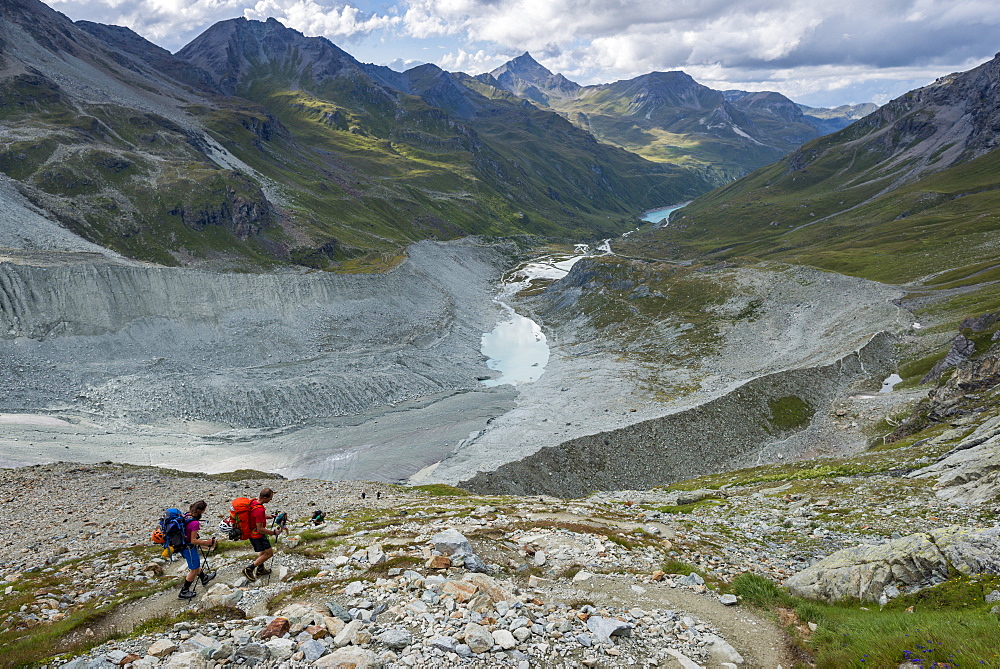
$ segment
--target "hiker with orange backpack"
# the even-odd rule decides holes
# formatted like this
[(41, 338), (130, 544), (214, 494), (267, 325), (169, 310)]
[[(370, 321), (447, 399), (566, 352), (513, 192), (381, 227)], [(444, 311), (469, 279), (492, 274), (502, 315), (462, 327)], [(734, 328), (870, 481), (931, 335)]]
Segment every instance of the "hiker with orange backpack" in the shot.
[(190, 506), (188, 517), (184, 530), (184, 535), (185, 542), (180, 551), (187, 563), (189, 571), (184, 580), (178, 597), (182, 599), (192, 599), (196, 594), (192, 586), (196, 578), (200, 578), (202, 584), (207, 585), (216, 575), (215, 571), (206, 572), (202, 571), (198, 546), (204, 546), (212, 550), (216, 544), (215, 538), (209, 539), (199, 539), (200, 520), (208, 504), (203, 500), (199, 500)]
[(254, 550), (258, 552), (257, 558), (243, 570), (244, 576), (250, 581), (255, 581), (257, 577), (270, 574), (271, 570), (264, 565), (273, 556), (274, 551), (265, 535), (279, 536), (283, 528), (287, 533), (287, 528), (281, 525), (271, 529), (267, 529), (267, 521), (275, 516), (267, 514), (264, 504), (270, 502), (273, 497), (273, 491), (269, 488), (263, 488), (256, 500), (252, 500), (249, 511), (250, 541)]

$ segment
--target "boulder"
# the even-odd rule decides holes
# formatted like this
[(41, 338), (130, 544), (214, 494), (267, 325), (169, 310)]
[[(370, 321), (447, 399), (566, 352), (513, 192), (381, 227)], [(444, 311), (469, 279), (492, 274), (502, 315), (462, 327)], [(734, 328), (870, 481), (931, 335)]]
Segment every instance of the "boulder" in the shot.
[(352, 618), (349, 612), (340, 605), (335, 602), (327, 602), (326, 606), (330, 613), (330, 615), (341, 620), (345, 623), (351, 622)]
[(711, 660), (713, 665), (722, 665), (728, 663), (738, 665), (743, 664), (745, 660), (735, 648), (719, 636), (711, 634), (702, 635), (702, 640), (706, 643)]
[(464, 632), (464, 643), (469, 646), (473, 653), (482, 653), (488, 651), (494, 644), (494, 638), (487, 628), (475, 623), (468, 623)]
[(455, 529), (450, 528), (437, 533), (430, 537), (430, 542), (434, 550), (445, 556), (464, 556), (473, 554), (473, 550), (471, 544), (467, 538)]
[(840, 550), (786, 580), (785, 586), (793, 595), (832, 602), (850, 598), (874, 602), (897, 592), (910, 593), (946, 580), (952, 568), (965, 575), (1000, 573), (1000, 526), (983, 530), (954, 526), (899, 538), (882, 545), (863, 545)]
[(679, 651), (667, 647), (664, 652), (670, 657), (660, 666), (666, 669), (703, 669), (702, 665), (695, 662)]
[(500, 629), (492, 631), (492, 635), (494, 643), (501, 646), (505, 650), (510, 650), (516, 647), (517, 641), (510, 630)]
[(235, 589), (224, 583), (216, 583), (210, 587), (202, 601), (204, 602), (207, 607), (220, 607), (235, 608), (237, 604), (243, 598), (243, 590)]
[(300, 645), (299, 650), (303, 652), (304, 659), (309, 662), (313, 662), (323, 656), (327, 649), (325, 645), (318, 641), (314, 640), (309, 640)]
[(504, 583), (488, 575), (479, 573), (465, 574), (462, 580), (467, 583), (474, 585), (495, 604), (502, 601), (508, 601), (514, 599), (514, 595), (507, 587)]
[(289, 619), (282, 617), (275, 617), (271, 622), (266, 625), (264, 629), (259, 632), (258, 637), (263, 640), (267, 640), (276, 637), (281, 637), (290, 631), (291, 625)]
[(457, 602), (463, 603), (471, 599), (479, 590), (478, 585), (467, 581), (461, 581), (449, 580), (443, 584), (441, 590), (442, 594), (449, 594), (454, 596)]
[(400, 650), (412, 644), (414, 639), (409, 631), (401, 629), (390, 629), (383, 632), (376, 637), (378, 640), (392, 650)]
[(334, 644), (338, 647), (343, 647), (352, 643), (356, 635), (364, 629), (364, 623), (359, 620), (352, 620), (334, 637)]
[(337, 649), (330, 653), (321, 657), (313, 663), (313, 667), (324, 667), (336, 669), (375, 669), (381, 665), (372, 651), (358, 647), (350, 646)]
[(249, 666), (260, 666), (265, 664), (269, 657), (269, 652), (266, 646), (258, 643), (250, 643), (237, 648), (232, 657), (235, 664), (245, 664)]
[(439, 555), (441, 556), (431, 556), (426, 563), (426, 567), (430, 569), (448, 569), (451, 565), (451, 559), (447, 556)]
[(209, 662), (200, 651), (193, 650), (185, 652), (172, 654), (163, 666), (167, 669), (208, 669)]
[(324, 618), (324, 625), (329, 634), (334, 637), (343, 630), (346, 624), (342, 619), (328, 616)]
[(171, 640), (163, 638), (156, 641), (148, 648), (147, 655), (159, 658), (163, 658), (178, 650), (178, 645)]
[(381, 545), (376, 544), (367, 548), (367, 557), (370, 564), (374, 566), (375, 565), (381, 564), (386, 561), (387, 557), (383, 550)]
[(715, 490), (707, 489), (698, 489), (700, 490), (686, 491), (679, 491), (677, 494), (676, 505), (681, 506), (698, 502), (710, 497), (718, 496), (719, 492)]
[(202, 652), (206, 657), (210, 656), (212, 652), (219, 648), (220, 644), (217, 640), (199, 633), (181, 642), (179, 649), (181, 652), (196, 651)]
[(606, 643), (610, 642), (612, 636), (631, 636), (631, 626), (626, 622), (613, 618), (608, 618), (600, 616), (590, 616), (586, 622), (587, 628), (593, 635), (598, 643)]
[(289, 659), (297, 651), (297, 645), (293, 640), (282, 638), (273, 638), (264, 644), (268, 650), (270, 659), (274, 661), (279, 662)]

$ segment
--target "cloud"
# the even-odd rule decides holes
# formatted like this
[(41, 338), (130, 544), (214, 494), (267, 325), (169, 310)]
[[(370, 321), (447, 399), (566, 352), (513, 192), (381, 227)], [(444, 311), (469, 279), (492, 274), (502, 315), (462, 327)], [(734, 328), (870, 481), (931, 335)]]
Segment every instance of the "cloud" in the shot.
[(683, 69), (697, 78), (711, 72), (711, 81), (728, 82), (746, 89), (758, 85), (786, 91), (845, 91), (853, 80), (882, 96), (895, 92), (896, 82), (927, 82), (940, 75), (989, 58), (1000, 46), (1000, 12), (995, 12), (995, 0), (810, 0), (450, 0), (49, 0), (74, 18), (124, 25), (174, 51), (216, 21), (242, 16), (259, 20), (272, 17), (308, 35), (322, 35), (338, 41), (351, 40), (362, 52), (370, 39), (368, 58), (384, 61), (416, 59), (431, 49), (442, 51), (434, 62), (447, 69), (459, 69), (473, 74), (494, 68), (501, 54), (516, 55), (528, 50), (553, 72), (561, 72), (583, 84), (607, 82), (653, 71)]
[(773, 70), (772, 81), (790, 80), (783, 74), (796, 68), (834, 68), (838, 71), (825, 84), (837, 88), (840, 77), (882, 69), (897, 70), (920, 66), (925, 76), (962, 63), (981, 61), (993, 53), (1000, 42), (1000, 16), (991, 0), (842, 0), (838, 2), (802, 2), (798, 0), (650, 0), (407, 0), (402, 29), (414, 37), (455, 35), (474, 43), (494, 45), (496, 51), (541, 53), (550, 69), (576, 75), (584, 84), (630, 77), (653, 70), (722, 68), (731, 82), (765, 69)]
[(438, 59), (437, 64), (445, 70), (480, 73), (492, 70), (511, 58), (508, 56), (479, 50), (475, 52), (468, 52), (462, 49), (445, 54)]
[(321, 5), (313, 0), (260, 0), (251, 8), (245, 9), (243, 13), (246, 18), (261, 20), (274, 17), (288, 27), (301, 31), (307, 36), (350, 37), (389, 28), (401, 22), (401, 18), (397, 16), (366, 14), (356, 7), (347, 4), (330, 6)]

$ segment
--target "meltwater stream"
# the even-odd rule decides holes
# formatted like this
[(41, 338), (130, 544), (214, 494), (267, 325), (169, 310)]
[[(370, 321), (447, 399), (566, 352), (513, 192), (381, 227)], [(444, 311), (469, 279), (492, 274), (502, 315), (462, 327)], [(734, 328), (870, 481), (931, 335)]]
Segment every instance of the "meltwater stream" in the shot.
[[(508, 318), (500, 323), (490, 332), (482, 335), (481, 352), (488, 357), (487, 367), (501, 372), (501, 376), (482, 381), (483, 385), (490, 386), (509, 384), (514, 386), (535, 381), (542, 375), (549, 358), (549, 346), (539, 324), (532, 320), (519, 314), (506, 301), (536, 281), (555, 281), (565, 276), (576, 262), (587, 256), (612, 254), (609, 238), (593, 248), (586, 244), (576, 244), (572, 254), (553, 254), (539, 257), (520, 266), (507, 274), (496, 300), (508, 312)], [(654, 223), (654, 228), (666, 225), (670, 214), (686, 205), (685, 203), (646, 212), (642, 217), (645, 221)]]
[[(482, 335), (481, 352), (488, 357), (487, 367), (501, 372), (501, 376), (482, 381), (483, 385), (490, 386), (509, 384), (514, 386), (535, 381), (541, 376), (549, 359), (549, 348), (541, 326), (531, 319), (519, 314), (506, 302), (519, 292), (527, 288), (535, 281), (553, 281), (564, 277), (578, 260), (596, 253), (586, 244), (577, 244), (573, 254), (556, 254), (539, 257), (520, 266), (508, 273), (496, 300), (508, 313), (508, 318), (500, 323), (490, 332)], [(609, 240), (605, 240), (595, 251), (600, 254), (610, 253)]]

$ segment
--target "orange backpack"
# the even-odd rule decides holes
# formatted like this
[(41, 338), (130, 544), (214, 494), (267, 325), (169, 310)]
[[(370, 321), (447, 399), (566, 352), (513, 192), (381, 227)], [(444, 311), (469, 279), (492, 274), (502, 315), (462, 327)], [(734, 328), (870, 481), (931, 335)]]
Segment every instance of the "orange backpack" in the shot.
[[(259, 501), (256, 499), (241, 497), (233, 500), (230, 511), (231, 523), (234, 529), (231, 538), (234, 539), (245, 540), (250, 538), (253, 529), (251, 525), (250, 514), (252, 508), (259, 505)], [(237, 529), (239, 532), (239, 537), (235, 536)]]

